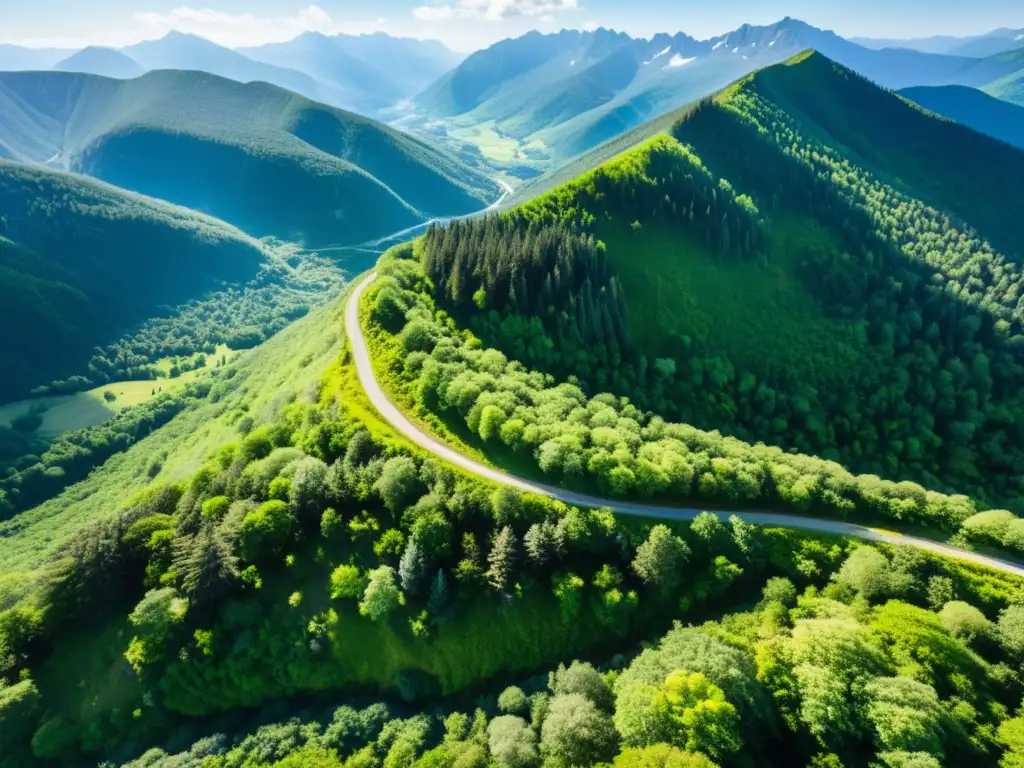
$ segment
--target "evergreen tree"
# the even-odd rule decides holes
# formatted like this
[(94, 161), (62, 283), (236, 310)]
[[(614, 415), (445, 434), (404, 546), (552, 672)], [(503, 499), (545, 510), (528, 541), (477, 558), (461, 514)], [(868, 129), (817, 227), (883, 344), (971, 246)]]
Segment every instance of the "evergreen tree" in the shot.
[(516, 537), (511, 527), (506, 525), (494, 538), (491, 551), (488, 558), (490, 582), (500, 591), (505, 591), (510, 585), (516, 552)]
[(410, 595), (418, 595), (426, 577), (427, 563), (426, 558), (417, 539), (414, 537), (409, 539), (399, 565), (399, 575), (401, 580), (403, 591)]

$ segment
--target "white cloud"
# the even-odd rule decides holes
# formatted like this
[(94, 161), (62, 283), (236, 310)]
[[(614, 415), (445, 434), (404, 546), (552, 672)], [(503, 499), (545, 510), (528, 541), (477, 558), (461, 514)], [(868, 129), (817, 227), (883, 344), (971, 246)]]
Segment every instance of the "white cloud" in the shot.
[(576, 10), (580, 7), (578, 0), (454, 0), (454, 2), (446, 2), (433, 5), (416, 6), (413, 10), (414, 17), (425, 22), (455, 18), (480, 18), (494, 21), (517, 17), (550, 17), (556, 13)]
[(159, 37), (172, 30), (199, 35), (225, 46), (236, 47), (289, 40), (305, 32), (313, 31), (328, 34), (373, 32), (384, 28), (387, 23), (382, 17), (367, 23), (345, 23), (334, 20), (323, 8), (313, 4), (288, 16), (258, 16), (252, 13), (233, 14), (208, 8), (198, 8), (182, 5), (165, 12), (141, 12), (134, 15), (135, 26), (143, 37)]
[(594, 20), (585, 22), (582, 26), (583, 30), (591, 32), (595, 31), (601, 27), (600, 22)]

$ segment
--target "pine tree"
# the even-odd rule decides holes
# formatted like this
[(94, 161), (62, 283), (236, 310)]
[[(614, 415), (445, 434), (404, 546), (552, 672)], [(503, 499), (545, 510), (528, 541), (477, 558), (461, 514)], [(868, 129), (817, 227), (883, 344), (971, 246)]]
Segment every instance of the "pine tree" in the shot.
[(528, 558), (537, 566), (542, 566), (556, 557), (558, 549), (555, 534), (555, 528), (550, 522), (536, 523), (528, 530), (524, 538), (524, 548)]
[(401, 580), (403, 591), (410, 595), (418, 594), (425, 578), (427, 565), (425, 556), (416, 538), (410, 538), (399, 564), (399, 575)]
[(511, 526), (506, 526), (495, 536), (490, 554), (488, 558), (490, 582), (500, 591), (505, 591), (510, 584), (516, 552), (516, 538)]
[(231, 545), (213, 525), (204, 525), (196, 535), (184, 540), (179, 544), (174, 562), (174, 569), (181, 580), (181, 591), (196, 605), (212, 603), (227, 593), (239, 577), (238, 562)]
[(451, 599), (448, 581), (443, 570), (439, 569), (432, 581), (427, 606), (428, 613), (435, 622), (439, 623), (446, 620), (450, 611)]

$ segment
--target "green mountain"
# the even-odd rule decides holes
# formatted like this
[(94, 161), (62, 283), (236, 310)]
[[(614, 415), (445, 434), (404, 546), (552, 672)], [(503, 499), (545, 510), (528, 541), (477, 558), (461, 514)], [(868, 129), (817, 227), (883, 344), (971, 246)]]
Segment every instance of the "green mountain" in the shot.
[(1024, 107), (992, 97), (979, 90), (963, 86), (937, 86), (904, 89), (898, 93), (903, 96), (933, 112), (1020, 148), (1024, 148)]
[[(1013, 223), (1023, 202), (1024, 152), (931, 114), (817, 53), (807, 53), (749, 76), (679, 116), (670, 130), (505, 215), (500, 225), (481, 220), (434, 232), (426, 240), (427, 273), (450, 310), (475, 316), (480, 302), (494, 311), (477, 317), (473, 328), (485, 341), (530, 364), (581, 379), (596, 392), (610, 389), (667, 418), (837, 460), (856, 471), (904, 479), (1022, 507), (1024, 453), (1015, 449), (1024, 402), (1024, 312), (1017, 301), (1024, 287), (1024, 235)], [(544, 229), (562, 220), (603, 242), (603, 250), (567, 244), (555, 275), (528, 253), (520, 258), (513, 243), (560, 241), (565, 235)]]
[(54, 64), (53, 69), (59, 71), (85, 73), (120, 79), (126, 79), (139, 76), (145, 72), (144, 68), (124, 54), (113, 49), (100, 47), (88, 47)]
[(0, 402), (24, 395), (33, 387), (83, 371), (95, 348), (113, 341), (127, 328), (172, 305), (203, 294), (223, 284), (244, 282), (255, 276), (268, 256), (259, 243), (220, 221), (82, 177), (0, 160), (0, 325), (7, 339), (0, 354), (4, 375), (0, 384)]
[(242, 84), (201, 72), (159, 71), (126, 81), (63, 73), (0, 73), (0, 133), (9, 154), (26, 161), (47, 164), (90, 175), (116, 185), (215, 215), (256, 236), (273, 235), (314, 247), (357, 244), (436, 217), (468, 213), (485, 207), (498, 193), (493, 181), (422, 141), (365, 118), (322, 105), (265, 83)]

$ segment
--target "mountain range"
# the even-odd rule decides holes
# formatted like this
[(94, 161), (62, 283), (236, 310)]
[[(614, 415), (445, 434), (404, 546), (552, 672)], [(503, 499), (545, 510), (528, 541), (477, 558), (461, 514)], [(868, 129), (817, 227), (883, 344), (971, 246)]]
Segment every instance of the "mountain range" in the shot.
[(962, 37), (950, 36), (934, 36), (923, 38), (902, 39), (898, 38), (874, 38), (852, 37), (851, 41), (864, 47), (873, 49), (892, 48), (905, 48), (930, 53), (983, 58), (1001, 53), (1024, 46), (1024, 29), (1001, 28), (982, 35)]
[(91, 47), (78, 51), (27, 48), (0, 44), (0, 71), (60, 70), (122, 78), (135, 77), (147, 71), (162, 69), (199, 70), (244, 83), (258, 81), (270, 83), (331, 105), (370, 115), (409, 97), (456, 65), (463, 58), (438, 42), (393, 37), (380, 33), (356, 36), (307, 33), (291, 41), (235, 51), (194, 35), (173, 31), (158, 40), (145, 41), (119, 49)]
[(159, 70), (129, 81), (61, 72), (0, 73), (0, 156), (89, 175), (112, 184), (214, 215), (256, 236), (274, 235), (311, 246), (355, 244), (440, 216), (457, 215), (482, 209), (498, 195), (496, 183), (445, 152), (367, 118), (326, 106), (265, 83), (244, 84), (202, 72)]
[(534, 32), (474, 54), (415, 98), (413, 110), (399, 124), (443, 135), (466, 152), (463, 127), (480, 126), (518, 142), (517, 160), (547, 169), (668, 111), (706, 95), (749, 72), (784, 60), (804, 50), (814, 49), (887, 88), (954, 83), (980, 87), (1020, 73), (1024, 66), (1012, 53), (984, 59), (936, 54), (906, 49), (870, 49), (788, 17), (772, 26), (745, 25), (726, 35), (700, 41), (686, 35), (658, 35), (647, 41), (602, 28), (592, 32), (566, 31), (547, 36)]

